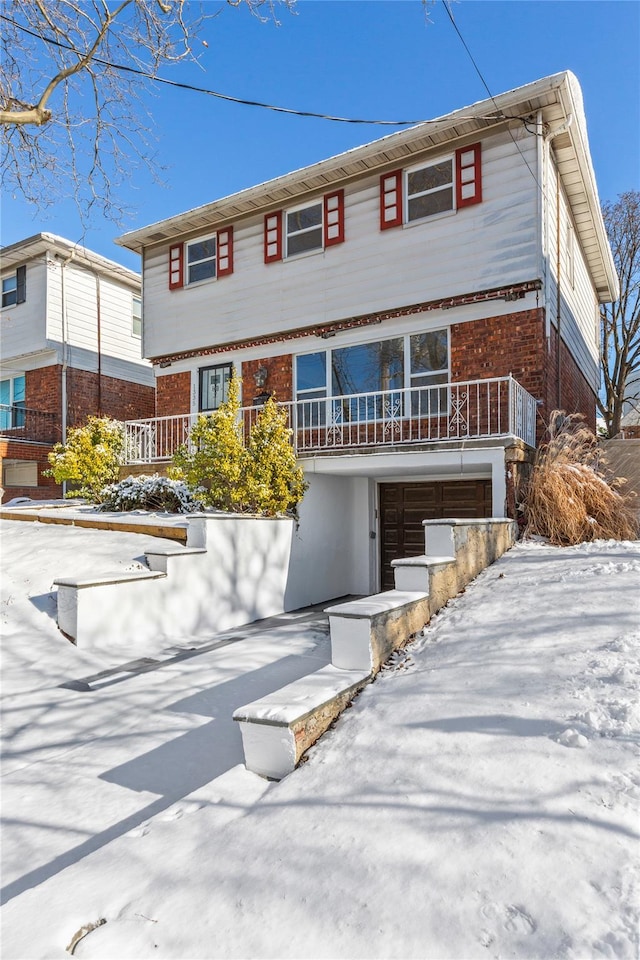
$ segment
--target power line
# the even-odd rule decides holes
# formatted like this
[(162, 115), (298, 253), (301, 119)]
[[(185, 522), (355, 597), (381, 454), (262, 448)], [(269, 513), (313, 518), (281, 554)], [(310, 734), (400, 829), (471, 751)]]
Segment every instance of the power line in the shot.
[[(448, 0), (441, 0), (448, 17), (472, 63), (476, 72), (495, 107), (499, 110), (497, 103), (463, 36), (454, 19), (449, 6)], [(533, 179), (540, 190), (544, 193), (544, 189), (539, 182), (527, 159), (524, 155), (511, 131), (507, 125), (507, 131), (513, 143), (521, 157)], [(520, 118), (523, 123), (526, 128), (526, 118)]]
[[(297, 116), (314, 118), (343, 123), (354, 124), (364, 124), (390, 126), (409, 126), (431, 121), (416, 120), (398, 121), (357, 119), (334, 116), (310, 111), (299, 110), (232, 96), (218, 91), (160, 77), (136, 67), (123, 64), (117, 64), (101, 58), (94, 55), (91, 61), (115, 70), (134, 74), (145, 78), (154, 82), (214, 97), (228, 102), (270, 110), (276, 112)], [(4, 20), (23, 32), (48, 44), (71, 51), (80, 56), (79, 52), (72, 46), (52, 38), (33, 31), (3, 14), (0, 14), (0, 19)]]

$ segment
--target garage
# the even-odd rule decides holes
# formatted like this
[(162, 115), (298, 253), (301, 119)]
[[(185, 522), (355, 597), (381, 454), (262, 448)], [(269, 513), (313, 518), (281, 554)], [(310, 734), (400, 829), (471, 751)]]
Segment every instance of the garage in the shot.
[(381, 589), (394, 589), (394, 580), (391, 561), (398, 558), (421, 555), (425, 552), (423, 520), (453, 518), (465, 519), (490, 517), (492, 513), (492, 488), (490, 479), (429, 482), (381, 483), (379, 487)]

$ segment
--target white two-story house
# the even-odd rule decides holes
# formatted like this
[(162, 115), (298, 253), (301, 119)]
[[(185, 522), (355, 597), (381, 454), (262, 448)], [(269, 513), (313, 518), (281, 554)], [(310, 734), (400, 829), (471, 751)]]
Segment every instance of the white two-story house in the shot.
[(130, 425), (133, 455), (145, 467), (165, 461), (199, 412), (214, 410), (224, 397), (232, 370), (241, 378), (246, 420), (268, 394), (287, 407), (295, 448), (310, 485), (302, 510), (299, 535), (318, 542), (318, 576), (307, 602), (347, 593), (367, 593), (392, 584), (390, 559), (423, 551), (422, 519), (516, 515), (519, 483), (553, 408), (581, 411), (593, 426), (598, 385), (599, 303), (615, 299), (619, 286), (600, 211), (579, 84), (572, 74), (563, 72), (123, 235), (118, 242), (142, 255), (144, 302), (143, 354), (153, 362), (157, 380), (157, 418)]
[(19, 496), (43, 499), (60, 495), (62, 490), (43, 474), (49, 467), (47, 456), (54, 442), (65, 440), (67, 428), (83, 424), (89, 415), (109, 416), (122, 420), (155, 415), (155, 389), (152, 365), (141, 357), (142, 311), (140, 275), (117, 263), (55, 235), (42, 233), (0, 249), (0, 272), (2, 288), (0, 386), (0, 462), (4, 502)]

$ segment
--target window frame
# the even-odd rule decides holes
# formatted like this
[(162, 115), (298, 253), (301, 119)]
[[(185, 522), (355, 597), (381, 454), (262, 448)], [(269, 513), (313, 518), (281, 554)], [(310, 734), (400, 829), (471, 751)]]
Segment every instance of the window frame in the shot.
[[(294, 369), (294, 403), (313, 400), (325, 401), (324, 410), (329, 411), (333, 400), (340, 398), (357, 397), (363, 394), (334, 394), (332, 389), (333, 383), (332, 353), (337, 350), (403, 339), (402, 387), (387, 390), (365, 391), (365, 393), (384, 393), (388, 396), (399, 394), (402, 398), (402, 408), (401, 419), (409, 419), (416, 416), (412, 409), (412, 398), (418, 398), (417, 388), (414, 393), (411, 388), (420, 387), (425, 391), (438, 390), (438, 399), (435, 409), (431, 410), (429, 400), (429, 412), (418, 415), (425, 418), (448, 414), (449, 392), (445, 385), (451, 382), (451, 333), (450, 326), (403, 333), (392, 336), (361, 341), (337, 347), (327, 347), (323, 350), (306, 351), (295, 356)], [(411, 340), (415, 337), (442, 332), (446, 333), (447, 366), (429, 373), (412, 373)], [(324, 387), (298, 388), (298, 358), (316, 355), (324, 355), (325, 379)], [(317, 423), (313, 415), (301, 426), (325, 426), (325, 416), (321, 416)], [(434, 377), (433, 385), (425, 384), (415, 384), (416, 378)], [(363, 423), (381, 419), (377, 416), (358, 420)], [(302, 406), (303, 411), (309, 410), (313, 411), (313, 407)], [(441, 391), (446, 391), (446, 397), (443, 401)], [(318, 396), (320, 391), (324, 391), (323, 395)], [(436, 380), (444, 375), (444, 379)]]
[[(228, 385), (234, 374), (234, 366), (233, 362), (226, 363), (212, 364), (205, 367), (198, 367), (198, 413), (209, 414), (215, 412), (228, 398)], [(228, 377), (223, 380), (223, 396), (216, 406), (212, 407), (204, 407), (203, 402), (203, 397), (204, 393), (203, 386), (203, 379), (205, 374), (211, 370), (228, 369), (229, 373)]]
[[(403, 226), (408, 227), (414, 224), (436, 219), (441, 217), (450, 216), (457, 212), (456, 166), (455, 154), (446, 154), (428, 162), (422, 162), (402, 169), (403, 190), (402, 205)], [(442, 185), (434, 187), (428, 190), (410, 194), (409, 189), (409, 178), (411, 174), (437, 166), (449, 161), (451, 172), (451, 179), (449, 185)], [(452, 204), (450, 208), (421, 216), (412, 218), (409, 217), (409, 206), (410, 200), (431, 195), (444, 190), (449, 186), (452, 196)]]
[[(218, 280), (218, 237), (217, 231), (212, 234), (205, 235), (185, 241), (184, 246), (184, 286), (192, 286), (202, 283), (214, 281)], [(189, 261), (189, 251), (190, 247), (205, 243), (212, 240), (214, 244), (214, 254), (208, 257), (202, 258), (193, 262)], [(190, 280), (190, 273), (191, 267), (200, 265), (213, 262), (213, 275), (199, 278), (200, 279)]]
[[(24, 427), (26, 406), (26, 375), (22, 373), (0, 379), (0, 385), (7, 383), (9, 384), (9, 400), (7, 404), (0, 404), (0, 430), (16, 429)], [(16, 382), (22, 380), (23, 382), (20, 392), (25, 399), (16, 401)], [(24, 412), (21, 415), (17, 412), (20, 410)]]
[[(283, 235), (283, 259), (295, 259), (316, 254), (325, 250), (325, 202), (323, 196), (316, 200), (284, 209), (283, 214), (283, 223), (282, 227)], [(292, 235), (288, 227), (289, 216), (298, 212), (311, 209), (319, 206), (320, 212), (320, 222), (309, 227), (294, 231), (292, 236), (297, 236), (319, 230), (320, 234), (320, 246), (292, 253), (289, 252), (289, 240)]]
[[(142, 339), (142, 296), (134, 294), (132, 294), (132, 318), (131, 335), (137, 339)], [(139, 316), (138, 316), (135, 309), (136, 303), (140, 305)], [(139, 330), (136, 329), (139, 323)]]
[[(2, 279), (2, 308), (6, 308), (17, 304), (18, 284), (17, 271)], [(11, 282), (13, 280), (13, 287), (5, 289), (5, 285)], [(12, 299), (5, 299), (12, 296)]]

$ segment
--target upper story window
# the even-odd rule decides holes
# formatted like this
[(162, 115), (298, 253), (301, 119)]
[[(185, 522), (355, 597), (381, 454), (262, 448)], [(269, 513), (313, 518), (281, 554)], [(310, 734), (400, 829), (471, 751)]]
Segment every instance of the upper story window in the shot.
[(6, 307), (21, 303), (26, 300), (26, 264), (17, 268), (16, 272), (2, 280), (2, 307)]
[(289, 257), (301, 253), (323, 248), (323, 208), (322, 201), (296, 210), (286, 212), (286, 256)]
[(136, 337), (142, 337), (142, 302), (141, 298), (137, 296), (133, 296), (132, 301), (132, 335)]
[(339, 190), (307, 205), (285, 211), (279, 210), (265, 216), (264, 225), (264, 262), (269, 263), (326, 248), (344, 241), (344, 190)]
[(213, 234), (170, 246), (169, 252), (169, 288), (173, 290), (208, 280), (219, 279), (233, 273), (233, 227), (231, 226), (219, 230)]
[(215, 365), (199, 369), (199, 409), (204, 412), (216, 411), (220, 405), (228, 399), (229, 383), (233, 374), (233, 363)]
[(385, 230), (482, 202), (481, 144), (476, 144), (457, 150), (453, 157), (446, 157), (403, 170), (392, 171), (380, 177), (380, 229)]
[(216, 277), (216, 235), (186, 243), (187, 274), (186, 281), (189, 284)]
[(453, 157), (437, 163), (411, 170), (406, 172), (406, 192), (407, 200), (406, 221), (408, 222), (448, 211), (454, 210), (453, 167)]

